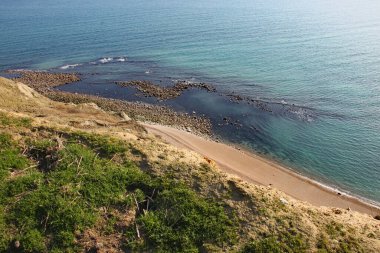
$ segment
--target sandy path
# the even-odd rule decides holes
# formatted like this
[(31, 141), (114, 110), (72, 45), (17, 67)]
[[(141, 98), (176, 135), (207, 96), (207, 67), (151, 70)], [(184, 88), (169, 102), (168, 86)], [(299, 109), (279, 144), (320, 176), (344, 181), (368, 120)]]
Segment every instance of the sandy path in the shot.
[(249, 152), (239, 150), (225, 144), (214, 142), (187, 132), (165, 126), (157, 125), (143, 124), (150, 133), (161, 136), (166, 141), (178, 147), (189, 149), (194, 151), (215, 161), (220, 167), (225, 172), (236, 175), (249, 182), (265, 185), (271, 185), (276, 188), (299, 200), (306, 201), (317, 206), (326, 206), (343, 208), (347, 208), (372, 215), (380, 214), (380, 209), (348, 196), (340, 195), (336, 192), (323, 187), (314, 182), (272, 162)]

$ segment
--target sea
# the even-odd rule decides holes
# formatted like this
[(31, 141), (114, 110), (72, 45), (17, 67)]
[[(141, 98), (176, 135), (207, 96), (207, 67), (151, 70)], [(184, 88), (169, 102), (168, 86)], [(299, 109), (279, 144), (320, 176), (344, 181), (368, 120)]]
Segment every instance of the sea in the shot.
[[(106, 97), (165, 105), (179, 111), (203, 115), (212, 121), (214, 134), (227, 142), (242, 146), (341, 192), (354, 195), (375, 203), (380, 203), (380, 0), (238, 0), (232, 1), (210, 0), (80, 0), (0, 0), (0, 71), (11, 69), (23, 69), (81, 73), (83, 81), (58, 87), (66, 91), (93, 94)], [(173, 85), (176, 81), (203, 82), (213, 85), (218, 92), (209, 92), (191, 89), (175, 99), (164, 101), (141, 96), (136, 89), (117, 86), (114, 81), (148, 80), (160, 85)]]

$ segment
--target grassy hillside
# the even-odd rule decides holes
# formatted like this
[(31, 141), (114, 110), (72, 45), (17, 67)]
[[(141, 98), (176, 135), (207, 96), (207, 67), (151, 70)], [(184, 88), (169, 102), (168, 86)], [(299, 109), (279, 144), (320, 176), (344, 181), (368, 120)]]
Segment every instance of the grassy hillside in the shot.
[(0, 99), (0, 252), (255, 252), (380, 252), (380, 222), (372, 217), (347, 210), (331, 208), (319, 208), (297, 201), (274, 189), (268, 187), (251, 185), (237, 178), (222, 173), (213, 162), (195, 153), (175, 148), (148, 134), (134, 121), (124, 121), (115, 114), (103, 111), (91, 104), (77, 105), (53, 102), (43, 97), (24, 85), (0, 78), (0, 94), (8, 94)]
[[(231, 243), (236, 237), (236, 226), (233, 221), (233, 214), (227, 212), (216, 201), (199, 196), (190, 188), (184, 184), (168, 177), (155, 177), (141, 170), (129, 157), (143, 155), (127, 143), (106, 137), (77, 132), (63, 132), (48, 128), (31, 129), (27, 119), (14, 119), (1, 115), (0, 154), (0, 176), (3, 183), (0, 190), (1, 218), (1, 228), (2, 238), (0, 246), (1, 251), (20, 249), (28, 252), (59, 251), (78, 251), (85, 247), (92, 236), (105, 237), (107, 245), (112, 242), (120, 249), (140, 249), (155, 248), (164, 251), (195, 251), (207, 243), (218, 246)], [(16, 142), (16, 135), (24, 136)]]

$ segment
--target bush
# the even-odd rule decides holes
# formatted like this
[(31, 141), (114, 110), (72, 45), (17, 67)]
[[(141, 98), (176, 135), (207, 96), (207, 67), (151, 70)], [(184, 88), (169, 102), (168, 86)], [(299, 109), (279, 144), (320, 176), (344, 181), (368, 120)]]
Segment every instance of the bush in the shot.
[(100, 135), (84, 133), (85, 132), (77, 132), (72, 134), (71, 139), (77, 142), (78, 140), (82, 142), (86, 145), (88, 146), (100, 155), (104, 157), (108, 157), (109, 158), (118, 153), (122, 153), (126, 151), (127, 149), (126, 144), (123, 142), (110, 137)]
[[(111, 138), (86, 134), (66, 134), (64, 148), (58, 150), (55, 143), (45, 136), (45, 140), (41, 138), (27, 142), (30, 158), (39, 163), (39, 170), (32, 168), (13, 178), (4, 178), (4, 184), (0, 185), (0, 212), (3, 206), (7, 204), (7, 211), (0, 214), (0, 251), (8, 251), (12, 241), (20, 240), (21, 249), (26, 252), (73, 252), (82, 251), (78, 243), (77, 236), (90, 228), (96, 228), (97, 232), (105, 234), (125, 232), (125, 227), (120, 229), (118, 213), (135, 208), (139, 209), (135, 218), (145, 242), (142, 247), (149, 250), (154, 249), (165, 251), (199, 251), (205, 243), (221, 246), (226, 243), (232, 243), (236, 235), (236, 227), (221, 205), (196, 195), (191, 189), (170, 179), (153, 177), (123, 158), (121, 164), (111, 159), (116, 155), (122, 155), (127, 149), (127, 145)], [(9, 135), (1, 134), (0, 158), (1, 171), (24, 168), (29, 162), (27, 158), (22, 156)], [(131, 234), (136, 230), (129, 230), (130, 248), (137, 244), (138, 238)]]
[(233, 225), (234, 225), (221, 206), (212, 201), (208, 201), (199, 197), (191, 190), (181, 185), (174, 184), (161, 191), (154, 200), (150, 210), (138, 218), (138, 223), (146, 237), (148, 246), (166, 252), (176, 252), (191, 251), (198, 252), (203, 245), (207, 243), (216, 244), (223, 247), (223, 243), (232, 243), (236, 236), (236, 232)]
[(24, 252), (37, 253), (46, 252), (46, 247), (44, 243), (44, 238), (41, 233), (38, 230), (34, 229), (33, 230), (29, 230), (26, 234), (21, 237), (20, 242), (21, 248), (22, 248)]
[(255, 241), (250, 243), (245, 246), (242, 252), (245, 253), (270, 253), (268, 252), (275, 253), (280, 253), (284, 252), (282, 250), (281, 243), (278, 242), (275, 238), (271, 237), (260, 241)]

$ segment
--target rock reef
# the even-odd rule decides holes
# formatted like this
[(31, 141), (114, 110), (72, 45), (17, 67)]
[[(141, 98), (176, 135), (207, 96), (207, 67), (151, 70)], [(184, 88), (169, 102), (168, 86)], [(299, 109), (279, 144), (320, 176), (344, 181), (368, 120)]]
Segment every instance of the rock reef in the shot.
[(212, 86), (205, 83), (192, 83), (185, 81), (181, 81), (177, 82), (174, 86), (170, 86), (164, 87), (153, 83), (148, 81), (129, 81), (127, 82), (116, 82), (119, 86), (130, 87), (128, 86), (134, 87), (142, 93), (147, 97), (154, 97), (160, 100), (166, 100), (175, 98), (179, 96), (186, 90), (191, 88), (195, 88), (205, 90), (209, 92), (214, 92), (217, 90)]

